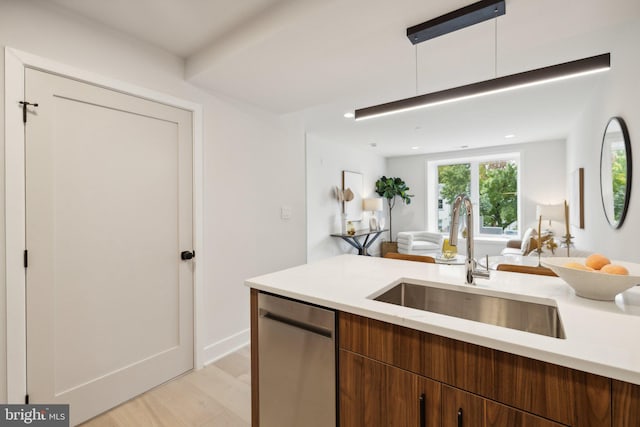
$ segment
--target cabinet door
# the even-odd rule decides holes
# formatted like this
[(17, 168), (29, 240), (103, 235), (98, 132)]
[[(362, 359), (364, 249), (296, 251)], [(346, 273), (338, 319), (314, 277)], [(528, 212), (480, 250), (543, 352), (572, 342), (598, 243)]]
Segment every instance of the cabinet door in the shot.
[(467, 392), (444, 385), (442, 387), (442, 427), (484, 427), (484, 399)]
[(442, 386), (442, 427), (449, 427), (563, 427), (563, 425), (498, 403), (458, 389), (447, 386)]
[(488, 400), (485, 400), (485, 427), (510, 427), (514, 426), (523, 427), (563, 427), (563, 424), (559, 424), (531, 414)]
[(340, 427), (440, 427), (440, 384), (398, 368), (383, 364), (347, 351), (340, 350)]
[(613, 427), (635, 427), (640, 426), (640, 386), (616, 380), (612, 382), (613, 398)]

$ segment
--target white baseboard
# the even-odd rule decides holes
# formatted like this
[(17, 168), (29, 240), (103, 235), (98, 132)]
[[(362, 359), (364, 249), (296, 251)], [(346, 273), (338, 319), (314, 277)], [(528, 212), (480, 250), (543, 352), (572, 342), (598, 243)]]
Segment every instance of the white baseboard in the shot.
[(247, 329), (212, 344), (208, 345), (204, 348), (204, 364), (207, 365), (212, 363), (225, 356), (250, 343), (250, 329)]

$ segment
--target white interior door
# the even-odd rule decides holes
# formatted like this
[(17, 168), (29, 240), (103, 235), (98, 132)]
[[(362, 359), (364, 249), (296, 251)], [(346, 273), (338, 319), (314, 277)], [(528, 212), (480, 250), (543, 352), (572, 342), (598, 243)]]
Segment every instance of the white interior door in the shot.
[(193, 367), (193, 262), (180, 260), (180, 252), (193, 249), (192, 204), (192, 123), (191, 112), (28, 68), (25, 77), (25, 99), (40, 104), (29, 117), (26, 127), (26, 239), (29, 263), (26, 272), (27, 294), (27, 389), (32, 403), (69, 403), (72, 425), (85, 420)]

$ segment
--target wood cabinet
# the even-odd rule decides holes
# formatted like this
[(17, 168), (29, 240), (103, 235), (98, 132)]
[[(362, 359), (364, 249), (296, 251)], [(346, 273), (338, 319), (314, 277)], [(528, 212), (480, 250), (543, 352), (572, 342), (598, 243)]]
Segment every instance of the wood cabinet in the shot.
[(442, 395), (442, 427), (484, 427), (484, 420), (485, 416), (484, 409), (484, 399), (470, 393), (466, 392), (447, 386), (443, 386)]
[[(393, 368), (442, 385), (441, 398), (442, 426), (458, 426), (457, 411), (462, 407), (464, 426), (501, 427), (521, 426), (532, 427), (570, 426), (577, 427), (608, 427), (612, 425), (612, 381), (608, 378), (515, 355), (346, 313), (339, 313), (341, 372), (341, 385), (351, 380), (342, 378), (351, 375), (350, 367), (342, 364), (342, 356), (352, 360), (354, 352), (372, 362), (377, 360), (376, 370), (384, 371), (381, 365)], [(632, 400), (621, 397), (619, 405), (631, 405)], [(356, 388), (348, 391), (351, 396), (363, 393)], [(355, 374), (359, 378), (367, 378), (367, 371)], [(356, 423), (347, 425), (377, 425)], [(368, 407), (361, 407), (366, 414)]]
[(440, 427), (440, 384), (434, 381), (392, 366), (384, 364), (351, 352), (341, 350), (339, 354), (340, 364), (340, 427), (388, 427), (392, 426), (403, 427)]
[(442, 427), (505, 427), (509, 426), (528, 427), (563, 427), (563, 425), (498, 403), (458, 389), (442, 385)]
[(640, 386), (616, 380), (613, 380), (612, 384), (613, 404), (613, 427), (636, 427), (640, 426)]
[[(341, 312), (339, 316), (339, 427), (475, 427), (640, 427), (640, 386), (451, 339), (363, 317)], [(251, 289), (252, 426), (259, 427), (257, 312), (257, 290)]]

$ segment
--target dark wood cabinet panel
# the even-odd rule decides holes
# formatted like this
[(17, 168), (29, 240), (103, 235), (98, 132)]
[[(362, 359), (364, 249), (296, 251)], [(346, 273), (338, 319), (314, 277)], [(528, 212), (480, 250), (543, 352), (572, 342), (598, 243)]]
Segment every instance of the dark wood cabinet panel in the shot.
[(417, 373), (423, 373), (423, 348), (422, 332), (367, 318), (346, 313), (340, 313), (339, 320), (340, 331), (339, 347), (357, 353), (366, 355), (376, 360), (386, 363)]
[(338, 317), (339, 335), (339, 340), (338, 344), (339, 348), (345, 349), (360, 354), (369, 354), (369, 318), (353, 315), (348, 313), (340, 312)]
[(359, 353), (376, 360), (405, 369), (431, 379), (560, 423), (577, 427), (611, 427), (611, 380), (608, 378), (504, 352), (350, 314), (340, 313), (341, 334), (346, 333), (340, 340), (340, 347)]
[(341, 427), (355, 427), (365, 425), (364, 420), (365, 413), (364, 384), (364, 358), (340, 349), (339, 356), (339, 418)]
[(386, 391), (387, 383), (387, 373), (384, 365), (367, 358), (363, 359), (363, 378), (362, 385), (363, 389), (364, 409), (365, 414), (363, 426), (383, 427), (387, 427), (387, 406), (385, 402), (387, 395)]
[(339, 388), (339, 395), (340, 427), (349, 427), (368, 426), (375, 427), (386, 427), (386, 415), (384, 406), (386, 379), (386, 366), (356, 354), (341, 350), (339, 354), (340, 367)]
[(509, 427), (513, 426), (524, 427), (565, 427), (564, 425), (515, 409), (509, 407), (489, 400), (485, 400), (485, 422), (484, 427)]
[(442, 427), (565, 427), (567, 426), (507, 406), (458, 389), (442, 385)]
[(613, 427), (636, 427), (640, 426), (640, 386), (617, 380), (612, 380), (613, 404)]
[(369, 350), (373, 358), (409, 371), (419, 373), (422, 371), (422, 340), (420, 331), (415, 330), (370, 319), (369, 324)]
[(425, 408), (424, 412), (425, 422), (425, 427), (441, 427), (441, 384), (437, 382), (421, 377), (417, 376), (418, 392), (419, 395), (424, 396), (425, 401), (424, 404)]
[(378, 362), (341, 349), (339, 354), (340, 362), (340, 427), (420, 427), (421, 407), (420, 397), (424, 396), (425, 427), (440, 427), (440, 384), (404, 370)]
[(443, 385), (442, 388), (442, 427), (484, 427), (484, 399), (464, 391)]
[(608, 427), (611, 422), (611, 404), (610, 379), (600, 376), (503, 352), (494, 351), (496, 364), (499, 368), (495, 377), (496, 387), (490, 390), (494, 393), (481, 393), (492, 399), (569, 425), (589, 427)]
[(496, 364), (495, 351), (487, 348), (430, 334), (423, 333), (423, 338), (427, 352), (427, 359), (433, 362), (430, 368), (425, 371), (425, 375), (462, 389), (486, 396), (492, 396), (496, 394), (496, 389), (499, 385), (497, 381), (499, 377), (499, 371)]

